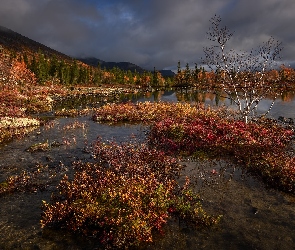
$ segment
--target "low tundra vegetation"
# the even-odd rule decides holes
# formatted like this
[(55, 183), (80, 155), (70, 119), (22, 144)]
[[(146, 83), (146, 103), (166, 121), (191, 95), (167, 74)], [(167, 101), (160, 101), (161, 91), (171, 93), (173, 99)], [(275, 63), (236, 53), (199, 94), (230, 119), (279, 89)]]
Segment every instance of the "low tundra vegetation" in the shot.
[(175, 216), (196, 227), (203, 226), (212, 226), (218, 223), (220, 216), (210, 216), (203, 210), (200, 197), (189, 187), (189, 181), (180, 188), (176, 178), (180, 170), (181, 166), (176, 158), (167, 155), (161, 151), (149, 148), (147, 144), (130, 142), (118, 144), (114, 142), (105, 143), (99, 140), (93, 146), (94, 163), (77, 162), (73, 164), (77, 172), (71, 181), (67, 175), (62, 179), (58, 187), (58, 192), (54, 193), (49, 203), (44, 201), (43, 206), (43, 213), (41, 223), (42, 227), (60, 227), (89, 236), (96, 236), (105, 247), (122, 248), (137, 246), (143, 242), (152, 242), (154, 232), (163, 232), (163, 226), (167, 223), (168, 219)]
[[(22, 173), (9, 176), (4, 181), (0, 182), (0, 196), (1, 196), (12, 193), (19, 192), (33, 192), (42, 191), (46, 189), (49, 183), (53, 177), (55, 175), (47, 175), (51, 172), (48, 170), (48, 166), (38, 165), (36, 165), (33, 170), (29, 171), (23, 171)], [(47, 177), (50, 176), (49, 178)]]
[(149, 144), (154, 146), (159, 149), (164, 150), (170, 154), (179, 154), (191, 156), (200, 151), (205, 152), (211, 157), (224, 159), (229, 159), (241, 167), (243, 167), (249, 172), (261, 178), (269, 186), (285, 191), (294, 193), (295, 189), (295, 160), (294, 151), (292, 148), (292, 142), (294, 135), (293, 131), (275, 124), (263, 123), (250, 123), (248, 124), (243, 121), (228, 120), (221, 118), (213, 117), (197, 117), (189, 120), (170, 118), (154, 123), (151, 127), (148, 137)]
[(164, 233), (164, 226), (170, 218), (177, 218), (194, 227), (204, 227), (216, 225), (220, 221), (221, 216), (209, 215), (202, 207), (201, 197), (196, 192), (193, 185), (187, 176), (184, 184), (180, 184), (179, 174), (183, 167), (180, 163), (181, 157), (217, 159), (233, 163), (260, 178), (269, 186), (289, 192), (295, 192), (295, 157), (291, 146), (294, 135), (292, 130), (281, 126), (268, 119), (260, 119), (255, 122), (246, 123), (235, 118), (235, 113), (222, 109), (214, 110), (183, 103), (133, 103), (107, 105), (94, 110), (93, 119), (100, 122), (114, 123), (119, 122), (142, 122), (150, 125), (145, 142), (132, 141), (119, 144), (113, 141), (105, 142), (99, 139), (92, 146), (93, 162), (75, 162), (73, 166), (76, 172), (72, 178), (65, 176), (61, 181), (56, 192), (52, 196), (50, 202), (43, 201), (43, 212), (41, 222), (42, 227), (53, 227), (64, 228), (74, 232), (98, 238), (104, 247), (115, 248), (122, 248), (137, 246), (143, 242), (152, 242), (154, 233)]
[(205, 114), (208, 116), (232, 116), (235, 112), (228, 112), (225, 108), (220, 108), (218, 112), (214, 111), (209, 108), (205, 109), (203, 105), (193, 106), (188, 103), (184, 103), (154, 102), (144, 102), (136, 103), (126, 102), (128, 103), (114, 104), (108, 104), (94, 110), (93, 119), (94, 121), (101, 122), (116, 123), (120, 122), (149, 123), (153, 122), (160, 121), (167, 117), (182, 118), (186, 118), (186, 119), (200, 115)]
[(122, 121), (137, 122), (142, 121), (150, 124), (150, 129), (147, 136), (148, 144), (171, 155), (193, 156), (203, 152), (208, 156), (215, 158), (222, 158), (229, 159), (245, 169), (249, 172), (261, 178), (269, 186), (289, 192), (295, 192), (295, 161), (293, 145), (294, 131), (290, 128), (285, 128), (271, 120), (263, 118), (247, 123), (243, 121), (236, 119), (235, 112), (221, 108), (215, 109), (205, 108), (201, 106), (192, 106), (187, 103), (148, 103), (131, 104), (133, 103), (107, 105), (97, 109), (93, 116), (93, 120), (104, 122), (117, 122)]

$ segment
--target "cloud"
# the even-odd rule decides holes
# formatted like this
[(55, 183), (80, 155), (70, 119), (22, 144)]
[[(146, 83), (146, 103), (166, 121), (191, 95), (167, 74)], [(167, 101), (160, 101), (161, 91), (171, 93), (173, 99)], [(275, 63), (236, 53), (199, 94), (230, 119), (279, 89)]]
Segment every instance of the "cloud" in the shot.
[(111, 1), (105, 0), (98, 1), (92, 0), (81, 1), (77, 0), (1, 0), (0, 19), (0, 25), (4, 26), (71, 56), (93, 56), (106, 61), (129, 61), (151, 70), (154, 66), (158, 69), (176, 67), (179, 59), (184, 66), (187, 62), (193, 66), (195, 62), (199, 64), (203, 55), (203, 47), (208, 45), (207, 32), (210, 24), (209, 19), (215, 14), (220, 15), (224, 24), (228, 26), (234, 33), (230, 46), (235, 49), (248, 50), (256, 47), (271, 36), (281, 41), (285, 49), (282, 53), (282, 58), (290, 62), (295, 61), (295, 51), (294, 44), (295, 34), (293, 30), (295, 2), (288, 0), (250, 0), (246, 1), (232, 0), (148, 0), (127, 0), (123, 1), (115, 0)]

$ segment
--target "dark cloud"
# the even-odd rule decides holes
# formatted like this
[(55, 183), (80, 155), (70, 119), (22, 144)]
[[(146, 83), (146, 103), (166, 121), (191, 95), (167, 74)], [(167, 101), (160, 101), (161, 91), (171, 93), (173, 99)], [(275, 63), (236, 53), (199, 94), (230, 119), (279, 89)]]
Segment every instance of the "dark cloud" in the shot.
[(0, 25), (4, 26), (71, 56), (94, 56), (106, 61), (130, 61), (148, 69), (155, 67), (159, 69), (177, 66), (179, 59), (184, 66), (187, 62), (193, 66), (195, 62), (200, 64), (203, 54), (203, 47), (208, 45), (206, 32), (210, 26), (209, 19), (215, 14), (220, 15), (225, 25), (235, 32), (230, 44), (234, 49), (243, 50), (248, 50), (256, 47), (271, 36), (283, 42), (284, 49), (282, 53), (282, 58), (291, 63), (295, 61), (295, 49), (293, 45), (295, 38), (293, 29), (295, 6), (295, 2), (288, 0), (249, 0), (245, 1), (233, 0), (139, 0), (112, 1), (106, 0), (97, 1), (93, 0), (82, 1), (78, 0), (1, 0), (0, 19)]

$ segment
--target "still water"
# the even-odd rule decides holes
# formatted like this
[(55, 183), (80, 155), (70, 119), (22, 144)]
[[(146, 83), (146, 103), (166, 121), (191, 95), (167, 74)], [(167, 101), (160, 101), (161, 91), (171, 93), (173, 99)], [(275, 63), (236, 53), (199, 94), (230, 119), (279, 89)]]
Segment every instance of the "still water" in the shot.
[[(4, 181), (8, 176), (19, 174), (23, 171), (32, 171), (41, 167), (40, 181), (48, 184), (48, 189), (31, 193), (25, 192), (18, 192), (0, 197), (0, 249), (78, 249), (100, 249), (95, 239), (86, 239), (66, 232), (40, 228), (40, 217), (42, 200), (49, 201), (50, 197), (63, 174), (72, 175), (71, 162), (78, 160), (91, 161), (92, 157), (88, 150), (95, 139), (99, 136), (107, 140), (126, 141), (133, 135), (142, 140), (147, 128), (140, 125), (130, 125), (110, 126), (93, 122), (89, 116), (75, 118), (54, 118), (49, 125), (37, 129), (21, 140), (15, 140), (0, 147), (0, 182)], [(295, 249), (295, 196), (266, 188), (261, 182), (246, 174), (236, 166), (224, 166), (223, 163), (217, 162), (213, 165), (205, 162), (182, 162), (186, 167), (182, 174), (190, 176), (192, 180), (196, 181), (196, 186), (203, 200), (203, 205), (210, 214), (223, 214), (223, 219), (216, 229), (192, 230), (176, 222), (171, 221), (167, 227), (165, 236), (156, 237), (154, 243), (142, 246), (142, 249), (284, 249)], [(186, 93), (176, 93), (172, 91), (125, 96), (122, 101), (142, 101), (196, 101), (196, 98)], [(271, 111), (270, 116), (276, 119), (280, 116), (295, 118), (295, 98), (289, 98), (288, 101), (278, 100)], [(52, 147), (47, 151), (28, 152), (27, 148), (36, 143), (42, 143), (47, 141)], [(198, 95), (208, 105), (215, 105), (216, 101), (214, 95)], [(263, 100), (258, 108), (259, 113), (267, 109), (271, 100)], [(98, 104), (99, 100), (85, 100), (78, 105), (84, 106)], [(75, 122), (84, 126), (73, 129), (65, 129), (67, 125), (69, 128)], [(219, 100), (218, 105), (230, 105), (227, 100)], [(67, 99), (67, 107), (72, 103)]]

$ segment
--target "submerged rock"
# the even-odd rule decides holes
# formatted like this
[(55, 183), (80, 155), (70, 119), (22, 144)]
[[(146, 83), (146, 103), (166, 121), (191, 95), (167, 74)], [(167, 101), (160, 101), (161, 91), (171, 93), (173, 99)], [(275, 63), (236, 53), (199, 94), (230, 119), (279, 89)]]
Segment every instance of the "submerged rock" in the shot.
[(30, 152), (41, 151), (45, 151), (49, 150), (50, 146), (48, 142), (49, 141), (46, 141), (42, 143), (38, 143), (34, 144), (27, 149), (26, 151)]

